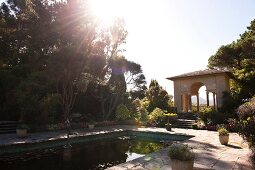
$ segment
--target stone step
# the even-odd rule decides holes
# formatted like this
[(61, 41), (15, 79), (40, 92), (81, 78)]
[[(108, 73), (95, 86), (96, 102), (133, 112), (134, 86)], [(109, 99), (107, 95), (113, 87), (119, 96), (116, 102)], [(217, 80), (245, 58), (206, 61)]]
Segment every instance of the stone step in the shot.
[(183, 119), (176, 119), (178, 120), (174, 123), (173, 123), (172, 127), (177, 128), (192, 128), (192, 124), (195, 123), (195, 120)]
[(186, 113), (178, 113), (178, 118), (182, 119), (195, 120), (197, 119), (197, 114), (196, 113), (192, 113), (188, 112)]
[(16, 131), (17, 126), (21, 123), (14, 121), (1, 121), (0, 124), (0, 134), (15, 133)]

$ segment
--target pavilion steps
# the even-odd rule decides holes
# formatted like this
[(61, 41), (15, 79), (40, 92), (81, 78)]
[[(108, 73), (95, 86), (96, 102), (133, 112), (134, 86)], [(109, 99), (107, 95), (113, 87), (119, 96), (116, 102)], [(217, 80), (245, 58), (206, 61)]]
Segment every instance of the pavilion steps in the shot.
[(192, 128), (192, 124), (195, 123), (195, 120), (183, 119), (176, 119), (178, 120), (174, 123), (172, 125), (173, 128), (183, 128), (188, 129)]
[(190, 112), (186, 112), (184, 113), (176, 113), (178, 114), (178, 118), (180, 119), (193, 120), (197, 120), (198, 119), (198, 115), (199, 114)]
[(15, 121), (0, 121), (0, 134), (16, 133), (16, 129), (17, 127), (20, 123)]

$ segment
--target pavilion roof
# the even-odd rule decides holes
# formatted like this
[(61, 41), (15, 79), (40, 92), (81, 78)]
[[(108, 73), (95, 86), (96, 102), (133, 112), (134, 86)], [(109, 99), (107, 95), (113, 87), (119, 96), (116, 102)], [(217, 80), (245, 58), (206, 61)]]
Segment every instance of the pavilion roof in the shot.
[(182, 78), (193, 77), (208, 75), (216, 74), (220, 74), (224, 73), (228, 75), (230, 77), (232, 77), (232, 75), (230, 71), (226, 70), (221, 70), (211, 69), (207, 69), (205, 70), (201, 70), (192, 72), (186, 73), (179, 75), (171, 77), (166, 78), (169, 80), (175, 81), (174, 80)]

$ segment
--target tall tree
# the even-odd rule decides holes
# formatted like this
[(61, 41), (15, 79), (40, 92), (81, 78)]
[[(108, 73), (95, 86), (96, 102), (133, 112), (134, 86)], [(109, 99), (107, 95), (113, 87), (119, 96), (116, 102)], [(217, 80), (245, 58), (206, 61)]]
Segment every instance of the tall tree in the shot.
[(153, 111), (156, 107), (161, 108), (159, 109), (167, 110), (169, 107), (168, 103), (170, 98), (166, 90), (165, 90), (160, 86), (156, 80), (151, 80), (149, 87), (149, 88), (146, 92), (146, 97), (149, 101), (150, 103), (148, 109), (149, 112)]
[(237, 84), (233, 84), (232, 89), (234, 93), (239, 95), (240, 100), (252, 97), (255, 93), (255, 89), (254, 85), (255, 81), (255, 28), (255, 20), (253, 20), (247, 28), (247, 31), (240, 35), (240, 38), (230, 44), (221, 46), (218, 50), (215, 55), (211, 56), (208, 61), (208, 67), (218, 69), (227, 69), (231, 71)]
[[(122, 44), (124, 44), (126, 39), (127, 33), (123, 19), (117, 19), (110, 27), (104, 28), (96, 19), (91, 16), (86, 2), (75, 0), (60, 1), (44, 0), (9, 0), (1, 5), (0, 16), (0, 48), (1, 52), (0, 57), (0, 92), (4, 92), (0, 97), (0, 111), (6, 113), (25, 113), (39, 118), (41, 114), (46, 114), (46, 110), (50, 109), (56, 112), (53, 107), (59, 107), (59, 103), (57, 100), (61, 99), (63, 111), (65, 118), (69, 116), (76, 101), (77, 95), (85, 95), (90, 83), (96, 88), (90, 88), (91, 92), (97, 88), (100, 93), (97, 97), (101, 99), (104, 120), (109, 118), (119, 102), (123, 101), (127, 98), (126, 91), (128, 84), (135, 84), (137, 90), (145, 84), (145, 78), (142, 72), (140, 65), (126, 60), (123, 56), (123, 51)], [(55, 104), (48, 102), (53, 100)]]

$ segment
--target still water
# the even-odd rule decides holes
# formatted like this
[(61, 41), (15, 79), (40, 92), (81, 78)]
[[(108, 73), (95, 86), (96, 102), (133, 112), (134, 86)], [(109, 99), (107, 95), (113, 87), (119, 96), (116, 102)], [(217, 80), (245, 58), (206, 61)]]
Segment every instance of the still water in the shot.
[(144, 156), (146, 154), (154, 152), (159, 150), (163, 148), (163, 144), (159, 142), (136, 138), (134, 139), (123, 138), (121, 139), (115, 139), (109, 140), (90, 143), (78, 144), (73, 145), (71, 148), (66, 148), (62, 147), (36, 151), (27, 153), (1, 156), (0, 159), (0, 170), (84, 170), (105, 169), (112, 166)]

